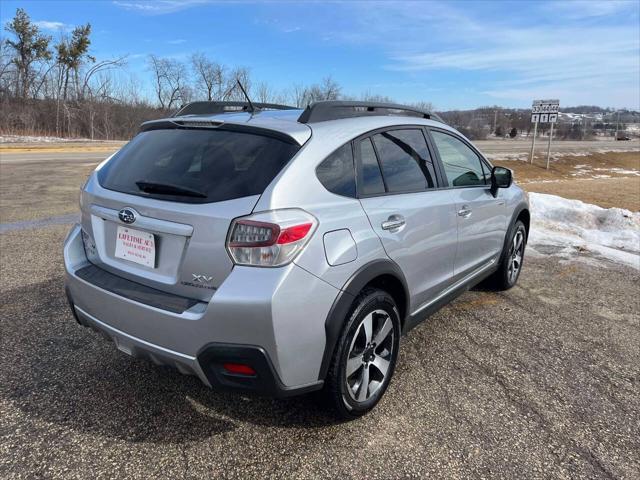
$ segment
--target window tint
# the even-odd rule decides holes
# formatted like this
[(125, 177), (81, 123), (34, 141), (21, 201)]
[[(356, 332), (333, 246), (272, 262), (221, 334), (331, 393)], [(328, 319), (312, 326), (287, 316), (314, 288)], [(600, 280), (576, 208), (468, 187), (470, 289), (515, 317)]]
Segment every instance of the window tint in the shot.
[(202, 203), (222, 201), (261, 193), (298, 150), (298, 146), (272, 137), (248, 133), (224, 130), (194, 129), (163, 129), (140, 133), (108, 162), (98, 173), (99, 182), (105, 188), (131, 194), (189, 203)]
[(351, 197), (355, 197), (356, 193), (355, 174), (351, 144), (350, 143), (341, 147), (330, 155), (317, 167), (316, 172), (318, 178), (326, 189), (336, 194)]
[(392, 193), (417, 191), (435, 187), (435, 177), (425, 138), (421, 130), (415, 129), (394, 130), (374, 135), (373, 139), (379, 156), (385, 183), (388, 191)]
[(384, 193), (385, 189), (376, 155), (370, 139), (368, 138), (360, 142), (361, 170), (361, 194), (366, 195)]
[(450, 135), (436, 131), (431, 131), (435, 143), (441, 158), (445, 171), (450, 186), (462, 186), (485, 185), (484, 174), (480, 160), (476, 153), (460, 140)]

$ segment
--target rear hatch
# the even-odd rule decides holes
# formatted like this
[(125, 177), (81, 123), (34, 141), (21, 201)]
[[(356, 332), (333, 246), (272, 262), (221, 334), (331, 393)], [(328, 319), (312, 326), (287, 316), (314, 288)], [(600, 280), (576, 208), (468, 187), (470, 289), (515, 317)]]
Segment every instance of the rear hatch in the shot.
[(225, 246), (230, 223), (234, 218), (250, 214), (263, 191), (301, 147), (294, 140), (278, 132), (234, 126), (219, 126), (215, 128), (189, 128), (165, 122), (141, 133), (97, 170), (82, 193), (82, 220), (86, 250), (90, 261), (117, 275), (163, 291), (207, 302), (234, 267)]

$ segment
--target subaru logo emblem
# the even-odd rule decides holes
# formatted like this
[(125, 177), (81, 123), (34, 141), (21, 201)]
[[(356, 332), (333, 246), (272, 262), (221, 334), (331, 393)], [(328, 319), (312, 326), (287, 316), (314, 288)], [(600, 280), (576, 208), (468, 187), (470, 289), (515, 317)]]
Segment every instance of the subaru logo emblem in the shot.
[(129, 224), (134, 223), (136, 219), (136, 215), (135, 211), (129, 208), (123, 208), (123, 209), (119, 211), (118, 216), (121, 221), (127, 224)]

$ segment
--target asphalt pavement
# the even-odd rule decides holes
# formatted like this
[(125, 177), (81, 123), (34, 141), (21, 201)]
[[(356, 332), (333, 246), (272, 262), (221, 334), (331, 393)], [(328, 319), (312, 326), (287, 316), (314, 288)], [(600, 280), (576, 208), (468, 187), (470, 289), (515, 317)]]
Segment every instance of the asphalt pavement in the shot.
[(403, 337), (398, 368), (385, 398), (372, 414), (351, 423), (338, 423), (314, 396), (278, 400), (244, 397), (207, 390), (196, 378), (182, 376), (176, 371), (127, 357), (105, 339), (75, 323), (64, 299), (61, 247), (68, 226), (53, 225), (19, 228), (1, 234), (2, 297), (0, 348), (0, 478), (473, 478), (640, 478), (640, 377), (639, 272), (603, 262), (601, 268), (580, 262), (564, 263), (547, 253), (527, 259), (518, 286), (507, 292), (471, 291)]
[(76, 324), (66, 304), (63, 288), (62, 244), (70, 224), (77, 216), (77, 190), (91, 168), (109, 153), (0, 153), (0, 204), (3, 213), (0, 237), (0, 478), (243, 478), (568, 478), (640, 478), (640, 272), (603, 261), (579, 261), (589, 253), (577, 253), (576, 261), (564, 262), (549, 249), (527, 258), (518, 286), (508, 292), (470, 291), (403, 337), (397, 372), (381, 404), (367, 417), (348, 423), (337, 422), (315, 395), (283, 400), (245, 397), (208, 390), (196, 378), (181, 376), (177, 371), (128, 357), (99, 335)]

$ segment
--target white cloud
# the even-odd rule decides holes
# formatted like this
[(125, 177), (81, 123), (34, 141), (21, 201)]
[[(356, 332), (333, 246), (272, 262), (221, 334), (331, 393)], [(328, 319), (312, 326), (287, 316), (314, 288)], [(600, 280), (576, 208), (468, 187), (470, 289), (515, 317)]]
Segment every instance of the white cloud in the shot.
[(165, 43), (172, 45), (177, 45), (185, 43), (188, 40), (182, 39), (173, 39), (175, 40), (170, 40)]
[(166, 14), (213, 2), (210, 0), (114, 0), (113, 4), (119, 7), (145, 14), (154, 15), (161, 15)]
[[(435, 72), (460, 73), (460, 84), (475, 82), (474, 91), (502, 99), (530, 99), (532, 94), (555, 97), (563, 93), (569, 98), (582, 99), (581, 103), (638, 107), (640, 100), (640, 26), (637, 21), (639, 10), (637, 2), (571, 2), (540, 4), (525, 4), (525, 8), (500, 14), (500, 3), (482, 4), (483, 8), (468, 8), (480, 3), (441, 3), (433, 1), (421, 3), (377, 3), (374, 7), (357, 4), (354, 17), (359, 19), (351, 30), (323, 32), (336, 41), (358, 44), (373, 44), (381, 47), (389, 60), (386, 69), (408, 75), (419, 81)], [(548, 14), (553, 7), (556, 15)]]
[(565, 0), (557, 0), (544, 5), (546, 10), (553, 14), (559, 14), (571, 19), (582, 19), (607, 16), (618, 13), (621, 11), (636, 8), (637, 4), (636, 0), (573, 0), (569, 1)]
[(70, 31), (74, 26), (60, 22), (54, 21), (40, 20), (42, 21), (35, 21), (34, 24), (39, 28), (43, 30), (52, 31)]

